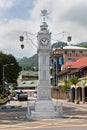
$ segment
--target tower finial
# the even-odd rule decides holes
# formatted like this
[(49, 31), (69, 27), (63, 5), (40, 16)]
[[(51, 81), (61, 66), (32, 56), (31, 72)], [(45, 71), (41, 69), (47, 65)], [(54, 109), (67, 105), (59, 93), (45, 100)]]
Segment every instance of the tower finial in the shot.
[(48, 11), (44, 9), (45, 10), (41, 10), (42, 21), (45, 22), (46, 18), (48, 18)]

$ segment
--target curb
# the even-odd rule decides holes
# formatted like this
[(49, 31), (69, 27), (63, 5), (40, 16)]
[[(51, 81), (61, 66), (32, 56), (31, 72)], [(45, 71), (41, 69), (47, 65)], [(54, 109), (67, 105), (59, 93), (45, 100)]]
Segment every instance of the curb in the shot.
[(78, 119), (87, 119), (87, 116), (79, 116), (81, 115), (74, 116), (66, 115), (62, 115), (63, 118), (67, 118)]
[(20, 107), (22, 106), (2, 106), (1, 105), (0, 110), (3, 109), (8, 109), (13, 108)]
[(75, 117), (71, 117), (74, 119), (87, 119), (87, 116), (73, 116)]

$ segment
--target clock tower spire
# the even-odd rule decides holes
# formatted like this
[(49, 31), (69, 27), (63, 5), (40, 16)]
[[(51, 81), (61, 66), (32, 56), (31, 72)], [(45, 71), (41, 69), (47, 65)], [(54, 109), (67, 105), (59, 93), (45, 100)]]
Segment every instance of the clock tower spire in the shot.
[(46, 50), (48, 49), (50, 52), (51, 46), (51, 34), (48, 29), (48, 26), (46, 22), (47, 14), (48, 16), (47, 10), (41, 10), (42, 15), (41, 13), (42, 19), (42, 24), (40, 26), (40, 30), (37, 35), (38, 49), (39, 51), (40, 49), (45, 51)]

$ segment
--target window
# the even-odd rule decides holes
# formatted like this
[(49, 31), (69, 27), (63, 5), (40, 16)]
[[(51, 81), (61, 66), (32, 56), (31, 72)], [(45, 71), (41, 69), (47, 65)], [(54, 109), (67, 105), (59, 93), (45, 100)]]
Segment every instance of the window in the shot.
[(75, 51), (72, 51), (72, 53), (75, 53)]
[(66, 49), (64, 52), (64, 54), (67, 54), (68, 53)]
[(83, 51), (78, 51), (81, 53), (83, 53)]
[(64, 54), (67, 54), (67, 50), (66, 51), (65, 49)]
[(62, 65), (63, 63), (63, 58), (61, 57), (59, 57), (59, 64)]
[(72, 58), (68, 58), (68, 62), (72, 62), (74, 60)]

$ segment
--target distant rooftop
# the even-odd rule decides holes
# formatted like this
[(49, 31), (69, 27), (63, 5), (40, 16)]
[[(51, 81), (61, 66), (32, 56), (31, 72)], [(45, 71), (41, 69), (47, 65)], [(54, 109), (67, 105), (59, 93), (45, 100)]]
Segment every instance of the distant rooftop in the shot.
[(38, 72), (32, 71), (21, 71), (21, 73), (19, 74), (23, 75), (34, 76), (38, 76)]
[(81, 50), (87, 50), (87, 48), (75, 46), (70, 45), (68, 46), (64, 46), (63, 49), (68, 49)]
[(38, 83), (38, 80), (33, 80), (29, 81), (22, 81), (18, 86), (18, 88), (23, 87), (37, 87)]

